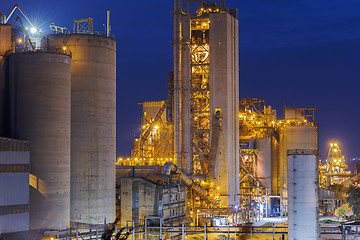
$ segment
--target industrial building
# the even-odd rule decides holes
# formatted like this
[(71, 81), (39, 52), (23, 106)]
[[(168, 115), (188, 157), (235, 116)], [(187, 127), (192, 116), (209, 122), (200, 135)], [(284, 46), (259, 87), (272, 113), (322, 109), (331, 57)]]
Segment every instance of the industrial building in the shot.
[[(28, 197), (23, 199), (28, 206), (23, 212), (29, 215), (27, 222), (27, 230), (66, 229), (72, 226), (89, 226), (113, 222), (115, 218), (115, 197), (116, 93), (116, 42), (109, 32), (109, 14), (106, 34), (94, 34), (92, 27), (93, 19), (74, 20), (74, 33), (68, 33), (55, 27), (54, 34), (42, 36), (19, 6), (16, 4), (9, 16), (0, 15), (0, 80), (1, 84), (0, 97), (0, 136), (25, 141), (30, 145), (30, 157), (28, 171), (28, 179), (21, 188), (8, 189), (10, 195), (24, 188), (29, 190), (20, 192)], [(28, 30), (19, 17), (10, 25), (9, 18), (18, 9), (32, 29)], [(8, 224), (16, 226), (11, 220)], [(5, 164), (1, 156), (0, 163)], [(0, 233), (14, 228), (7, 228)], [(17, 229), (19, 231), (26, 228), (21, 227)], [(19, 218), (7, 218), (15, 220)]]
[[(227, 222), (237, 224), (239, 219), (251, 222), (263, 216), (288, 215), (288, 150), (299, 149), (318, 152), (318, 124), (315, 120), (315, 107), (284, 108), (283, 119), (277, 119), (277, 112), (263, 100), (255, 98), (239, 99), (238, 22), (236, 9), (226, 9), (224, 1), (187, 1), (175, 0), (173, 13), (174, 21), (174, 71), (169, 74), (168, 87), (168, 100), (162, 101), (141, 103), (143, 110), (140, 135), (134, 139), (134, 147), (129, 158), (118, 157), (117, 168), (129, 168), (127, 177), (131, 177), (131, 172), (143, 173), (137, 176), (155, 182), (160, 179), (164, 183), (164, 178), (176, 175), (187, 185), (186, 200), (186, 218), (188, 224), (210, 223), (213, 216), (224, 216)], [(117, 177), (121, 179), (126, 176), (118, 172)], [(151, 169), (151, 173), (145, 174), (144, 168)], [(162, 174), (157, 169), (163, 166)]]
[[(4, 138), (0, 138), (0, 192), (3, 194), (0, 194), (0, 233), (5, 233), (23, 231), (29, 231), (29, 170), (30, 154), (28, 142)], [(32, 181), (31, 184), (36, 184), (36, 181)], [(13, 191), (13, 189), (17, 189), (17, 191)], [(38, 185), (32, 185), (35, 187)]]
[[(239, 47), (238, 14), (237, 9), (226, 9), (224, 1), (174, 0), (174, 70), (170, 72), (167, 85), (168, 99), (141, 103), (143, 114), (139, 122), (141, 133), (135, 137), (131, 157), (115, 157), (116, 135), (116, 42), (109, 32), (109, 11), (106, 35), (93, 34), (93, 18), (75, 20), (73, 32), (68, 34), (63, 28), (52, 25), (53, 33), (42, 37), (33, 36), (24, 28), (19, 29), (7, 23), (10, 17), (0, 16), (0, 137), (0, 141), (19, 142), (27, 147), (8, 151), (25, 152), (28, 158), (21, 162), (3, 160), (0, 146), (0, 177), (9, 180), (8, 171), (20, 171), (24, 175), (18, 183), (24, 190), (23, 212), (2, 210), (18, 204), (15, 197), (0, 203), (0, 223), (20, 218), (23, 225), (16, 230), (87, 228), (113, 222), (120, 217), (120, 226), (143, 225), (146, 218), (160, 218), (166, 225), (242, 224), (256, 221), (264, 217), (289, 215), (289, 235), (296, 236), (310, 224), (309, 239), (317, 239), (319, 233), (318, 222), (318, 203), (329, 213), (339, 204), (333, 192), (319, 189), (317, 181), (325, 188), (333, 184), (346, 182), (353, 176), (347, 171), (343, 155), (336, 144), (331, 145), (327, 164), (319, 166), (320, 177), (318, 173), (318, 124), (315, 119), (315, 107), (284, 107), (282, 119), (277, 116), (277, 111), (260, 98), (239, 98)], [(12, 170), (5, 164), (24, 164), (23, 169)], [(299, 217), (299, 208), (307, 210), (306, 214)], [(308, 202), (297, 201), (306, 195)], [(308, 225), (300, 225), (304, 220)], [(7, 226), (7, 231), (15, 231)]]

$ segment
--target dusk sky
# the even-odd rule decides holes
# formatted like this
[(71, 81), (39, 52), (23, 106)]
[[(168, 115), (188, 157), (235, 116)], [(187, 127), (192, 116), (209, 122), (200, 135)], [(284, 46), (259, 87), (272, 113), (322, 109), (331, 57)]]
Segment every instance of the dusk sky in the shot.
[[(278, 117), (282, 117), (283, 106), (296, 107), (313, 106), (317, 108), (315, 118), (319, 123), (319, 141), (321, 160), (326, 159), (329, 143), (336, 140), (340, 145), (347, 161), (360, 156), (359, 144), (360, 122), (359, 98), (360, 81), (360, 2), (355, 0), (340, 1), (334, 0), (271, 1), (267, 0), (226, 0), (226, 8), (239, 8), (240, 42), (240, 98), (252, 97), (264, 99), (267, 104), (278, 110)], [(68, 27), (72, 31), (73, 20), (90, 17), (94, 18), (94, 30), (105, 32), (106, 10), (111, 10), (111, 32), (117, 39), (117, 156), (129, 156), (134, 136), (140, 133), (141, 108), (137, 103), (148, 101), (165, 100), (167, 96), (166, 87), (168, 72), (172, 70), (173, 62), (173, 49), (170, 43), (173, 39), (172, 0), (104, 1), (55, 1), (51, 0), (25, 1), (2, 0), (0, 6), (5, 15), (9, 14), (16, 2), (44, 32), (50, 32), (49, 25), (53, 22), (57, 25)], [(16, 12), (10, 20), (11, 24), (20, 13)]]

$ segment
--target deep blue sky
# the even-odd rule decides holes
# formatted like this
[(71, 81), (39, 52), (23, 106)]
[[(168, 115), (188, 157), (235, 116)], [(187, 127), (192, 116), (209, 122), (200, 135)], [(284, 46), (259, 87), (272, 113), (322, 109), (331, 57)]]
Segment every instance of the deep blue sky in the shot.
[[(263, 99), (277, 110), (281, 117), (283, 106), (317, 106), (316, 119), (319, 123), (320, 152), (326, 159), (329, 141), (335, 140), (339, 142), (347, 160), (359, 156), (358, 141), (360, 129), (359, 93), (360, 61), (360, 2), (356, 0), (341, 1), (337, 0), (307, 0), (297, 1), (279, 0), (275, 1), (263, 0), (226, 0), (226, 7), (239, 9), (240, 31), (240, 98), (255, 97)], [(140, 127), (141, 108), (136, 103), (154, 100), (163, 100), (167, 97), (166, 86), (168, 72), (172, 70), (172, 31), (173, 25), (171, 12), (173, 7), (173, 0), (104, 1), (59, 1), (45, 0), (23, 1), (3, 0), (0, 8), (7, 16), (14, 4), (18, 3), (32, 20), (41, 26), (44, 32), (49, 30), (48, 26), (51, 22), (72, 29), (72, 20), (90, 17), (94, 17), (94, 30), (104, 31), (103, 25), (106, 21), (106, 10), (111, 9), (112, 34), (117, 38), (117, 155), (130, 155), (133, 137), (139, 133)]]

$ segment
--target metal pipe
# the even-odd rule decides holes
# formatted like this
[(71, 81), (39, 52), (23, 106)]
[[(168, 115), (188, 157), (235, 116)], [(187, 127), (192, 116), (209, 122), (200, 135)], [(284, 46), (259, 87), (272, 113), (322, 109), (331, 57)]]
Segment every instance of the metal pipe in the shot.
[(174, 143), (174, 158), (177, 165), (182, 166), (182, 154), (180, 133), (181, 125), (181, 120), (180, 116), (181, 110), (181, 17), (182, 13), (181, 8), (181, 0), (174, 0), (174, 14), (173, 12), (174, 18), (174, 94), (175, 92), (174, 101)]
[(212, 131), (211, 140), (209, 157), (208, 168), (208, 175), (211, 180), (215, 179), (215, 173), (216, 159), (218, 148), (219, 139), (219, 135), (221, 128), (220, 120), (221, 116), (221, 114), (219, 110), (215, 112), (213, 118)]
[(16, 9), (20, 9), (19, 10), (30, 24), (31, 26), (35, 28), (35, 26), (27, 16), (23, 10), (22, 10), (18, 4), (16, 4), (13, 8), (11, 12), (7, 18), (6, 17), (5, 23), (6, 25), (8, 21)]
[(201, 186), (196, 183), (188, 176), (175, 165), (174, 163), (170, 162), (166, 162), (163, 167), (162, 172), (163, 174), (168, 176), (172, 173), (176, 173), (180, 175), (181, 180), (183, 180), (185, 184), (189, 186), (198, 193), (201, 195), (199, 196), (206, 198), (207, 196), (207, 191), (201, 187)]
[(107, 10), (107, 23), (106, 27), (107, 25), (106, 29), (107, 33), (106, 32), (108, 38), (110, 35), (110, 10)]

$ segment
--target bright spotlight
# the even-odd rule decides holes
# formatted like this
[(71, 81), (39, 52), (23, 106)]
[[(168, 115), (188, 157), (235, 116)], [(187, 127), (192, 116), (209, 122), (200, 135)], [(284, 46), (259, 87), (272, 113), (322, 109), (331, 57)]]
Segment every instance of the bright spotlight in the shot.
[(33, 34), (37, 32), (37, 29), (34, 27), (33, 26), (30, 30), (32, 34), (33, 32)]

